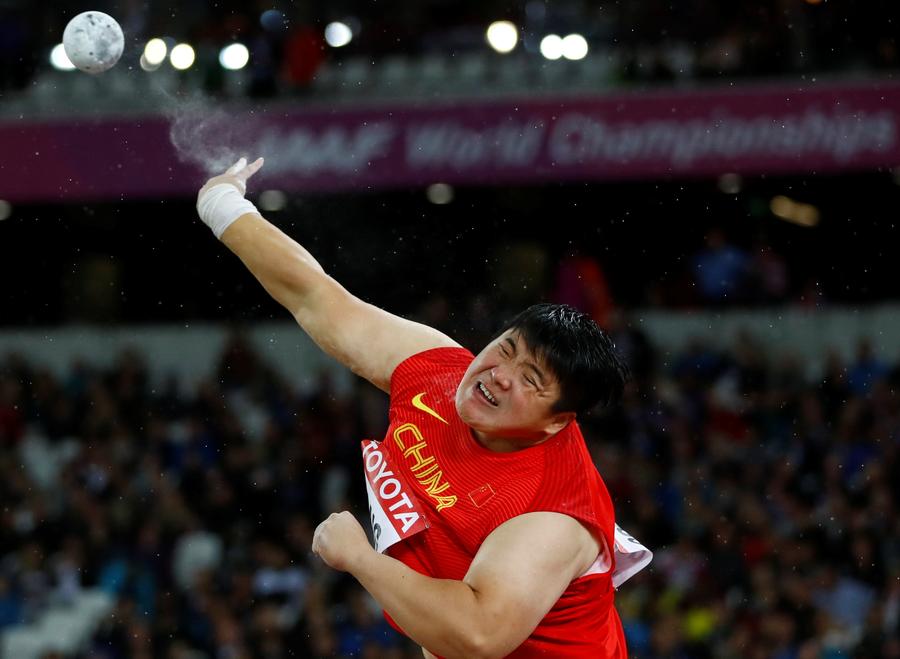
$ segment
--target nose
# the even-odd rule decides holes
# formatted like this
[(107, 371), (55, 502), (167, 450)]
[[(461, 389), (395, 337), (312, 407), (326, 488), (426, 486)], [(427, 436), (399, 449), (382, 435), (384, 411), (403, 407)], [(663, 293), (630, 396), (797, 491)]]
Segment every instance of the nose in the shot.
[(510, 388), (510, 380), (508, 376), (502, 368), (498, 366), (491, 369), (490, 371), (492, 383), (497, 385), (504, 389)]

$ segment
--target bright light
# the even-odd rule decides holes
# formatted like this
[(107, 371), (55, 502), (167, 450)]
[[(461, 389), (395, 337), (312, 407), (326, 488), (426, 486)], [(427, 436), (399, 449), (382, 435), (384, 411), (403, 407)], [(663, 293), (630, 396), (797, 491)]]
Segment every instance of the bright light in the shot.
[(585, 38), (579, 34), (569, 34), (562, 41), (562, 53), (565, 58), (571, 60), (581, 60), (588, 54), (588, 44)]
[(158, 70), (160, 68), (160, 64), (150, 64), (147, 59), (145, 53), (142, 53), (139, 62), (140, 66), (142, 70), (150, 72)]
[(165, 59), (167, 54), (168, 48), (164, 40), (160, 38), (154, 38), (149, 40), (145, 46), (143, 54), (145, 60), (148, 66), (152, 67), (159, 66)]
[(50, 62), (53, 67), (58, 70), (68, 71), (76, 69), (66, 54), (62, 42), (53, 47), (50, 54)]
[(449, 204), (454, 199), (454, 190), (452, 186), (444, 183), (436, 183), (429, 186), (426, 190), (426, 197), (432, 204), (441, 205)]
[(791, 199), (782, 195), (778, 195), (771, 200), (770, 207), (772, 213), (779, 217), (785, 218), (792, 213), (795, 205), (795, 202)]
[(810, 204), (801, 203), (783, 195), (778, 195), (771, 200), (770, 204), (770, 208), (773, 214), (779, 218), (798, 225), (806, 227), (813, 227), (819, 224), (820, 217), (820, 213), (817, 207)]
[(555, 34), (546, 35), (541, 41), (540, 46), (540, 53), (548, 60), (558, 60), (563, 54), (563, 41), (561, 37)]
[(349, 26), (341, 22), (332, 22), (325, 27), (325, 39), (328, 45), (336, 48), (344, 46), (351, 42), (353, 36), (352, 31)]
[(219, 61), (222, 67), (229, 70), (238, 70), (243, 68), (249, 61), (249, 52), (246, 46), (240, 43), (232, 43), (221, 50), (219, 56)]
[(9, 218), (12, 212), (12, 207), (10, 203), (4, 200), (0, 200), (0, 222)]
[(287, 204), (287, 195), (283, 192), (279, 190), (265, 190), (259, 195), (258, 202), (261, 209), (266, 212), (277, 212), (283, 210)]
[(195, 60), (195, 53), (193, 48), (189, 45), (185, 43), (180, 43), (173, 47), (170, 54), (170, 61), (173, 67), (179, 70), (185, 70), (191, 67)]
[(796, 224), (807, 227), (813, 227), (819, 224), (820, 217), (820, 212), (816, 207), (810, 204), (798, 204), (793, 220)]
[(743, 180), (741, 176), (735, 173), (727, 173), (721, 175), (718, 180), (718, 188), (724, 193), (734, 195), (741, 192)]
[(489, 26), (486, 32), (486, 38), (490, 46), (496, 51), (500, 53), (507, 53), (512, 51), (515, 47), (518, 41), (518, 31), (515, 25), (509, 21), (496, 21)]

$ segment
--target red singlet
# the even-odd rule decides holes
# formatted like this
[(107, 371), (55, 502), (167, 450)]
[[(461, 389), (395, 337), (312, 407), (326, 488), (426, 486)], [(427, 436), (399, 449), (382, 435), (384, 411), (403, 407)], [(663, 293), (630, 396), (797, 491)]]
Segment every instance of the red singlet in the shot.
[[(606, 487), (592, 462), (577, 424), (571, 422), (563, 431), (542, 444), (511, 453), (496, 453), (481, 446), (455, 411), (455, 392), (474, 355), (460, 348), (440, 348), (419, 353), (399, 364), (391, 378), (390, 426), (380, 448), (390, 461), (391, 468), (401, 475), (431, 527), (389, 547), (387, 553), (420, 573), (437, 578), (462, 580), (483, 541), (500, 524), (526, 512), (547, 511), (563, 513), (577, 519), (603, 541), (612, 562), (614, 539), (614, 510)], [(621, 622), (613, 605), (612, 566), (606, 572), (590, 574), (574, 580), (524, 643), (508, 656), (522, 659), (534, 657), (612, 659), (625, 659), (627, 655)]]

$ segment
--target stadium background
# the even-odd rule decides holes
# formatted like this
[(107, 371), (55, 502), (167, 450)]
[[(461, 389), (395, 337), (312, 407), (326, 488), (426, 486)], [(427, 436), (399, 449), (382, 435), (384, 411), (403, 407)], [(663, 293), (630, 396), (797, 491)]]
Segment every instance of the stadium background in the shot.
[[(900, 202), (896, 4), (789, 0), (758, 2), (485, 2), (279, 3), (28, 3), (0, 2), (0, 548), (0, 622), (3, 657), (414, 657), (418, 651), (388, 631), (372, 603), (353, 581), (324, 569), (308, 552), (312, 528), (333, 509), (364, 511), (357, 443), (386, 427), (385, 397), (320, 357), (246, 271), (195, 218), (192, 194), (207, 176), (165, 143), (115, 143), (119, 130), (135, 138), (183, 117), (217, 116), (222, 135), (241, 141), (240, 123), (252, 116), (284, 114), (286, 125), (323, 127), (327, 117), (472, 117), (488, 107), (600, 111), (610, 102), (682, 112), (720, 94), (731, 111), (766, 94), (789, 98), (822, 92), (806, 110), (890, 122), (871, 149), (844, 158), (816, 150), (799, 159), (786, 147), (758, 158), (710, 157), (694, 168), (635, 162), (574, 162), (561, 174), (547, 164), (513, 176), (487, 164), (468, 172), (452, 164), (426, 171), (370, 166), (256, 180), (249, 195), (354, 293), (393, 311), (433, 324), (477, 351), (511, 312), (539, 299), (570, 302), (591, 313), (615, 335), (636, 376), (620, 409), (584, 419), (585, 433), (624, 527), (657, 552), (653, 565), (622, 588), (617, 601), (634, 657), (900, 657), (900, 491), (895, 474), (900, 433), (900, 310), (896, 277)], [(108, 11), (126, 30), (127, 51), (115, 69), (95, 78), (54, 68), (48, 59), (69, 17), (85, 9)], [(197, 60), (184, 71), (139, 60), (152, 37), (193, 44)], [(583, 59), (548, 59), (540, 50), (544, 36), (582, 33), (589, 50)], [(519, 42), (509, 54), (495, 53), (484, 39), (487, 25), (503, 18), (519, 26)], [(219, 49), (235, 41), (249, 47), (247, 66), (227, 71), (218, 61)], [(336, 42), (335, 20), (350, 27), (350, 43)]]

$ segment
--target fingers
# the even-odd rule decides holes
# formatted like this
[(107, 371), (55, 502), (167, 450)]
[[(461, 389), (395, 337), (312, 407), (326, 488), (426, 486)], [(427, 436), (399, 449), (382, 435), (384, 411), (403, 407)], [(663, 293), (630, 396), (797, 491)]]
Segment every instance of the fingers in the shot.
[(314, 554), (319, 555), (320, 553), (320, 532), (322, 527), (321, 523), (315, 530), (311, 549)]
[(239, 176), (246, 179), (253, 175), (261, 168), (264, 163), (264, 159), (261, 157), (248, 165), (246, 157), (242, 157), (224, 172), (225, 175), (232, 175)]
[[(255, 161), (239, 170), (239, 171), (234, 174), (239, 178), (245, 181), (255, 174), (264, 164), (264, 159), (261, 157)], [(240, 159), (246, 163), (245, 159)]]
[(234, 175), (244, 169), (246, 165), (246, 158), (242, 157), (236, 163), (226, 170), (225, 175)]
[(264, 159), (260, 157), (248, 166), (246, 157), (242, 157), (230, 167), (221, 175), (210, 180), (210, 183), (215, 180), (221, 178), (224, 182), (228, 182), (234, 185), (242, 195), (246, 193), (246, 181), (258, 171), (264, 163)]
[[(316, 555), (321, 555), (323, 547), (323, 536), (329, 534), (329, 527), (331, 527), (340, 516), (338, 513), (331, 513), (328, 518), (322, 521), (316, 528), (313, 535), (312, 550)], [(348, 513), (341, 513), (341, 515), (346, 514), (350, 514)]]

